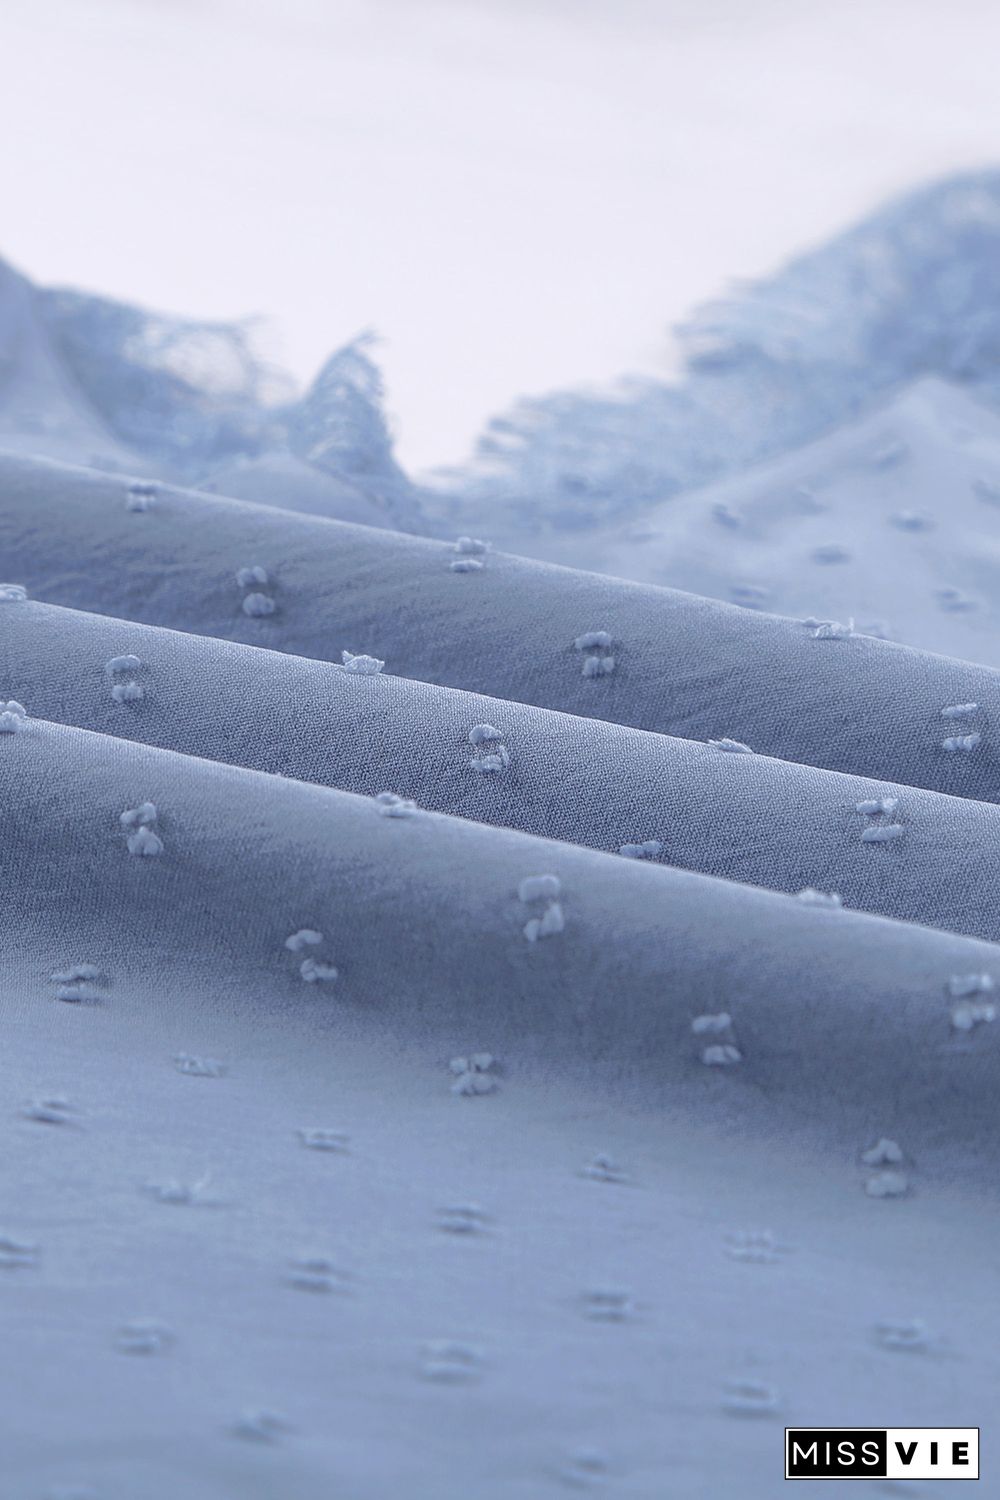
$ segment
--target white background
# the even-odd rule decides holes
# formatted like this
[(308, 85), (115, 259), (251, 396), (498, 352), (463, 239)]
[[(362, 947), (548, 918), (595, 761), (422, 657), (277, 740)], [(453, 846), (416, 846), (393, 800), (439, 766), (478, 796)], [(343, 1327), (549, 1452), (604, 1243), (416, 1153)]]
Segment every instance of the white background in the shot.
[(960, 167), (990, 164), (1000, 153), (1000, 6), (986, 0), (507, 0), (5, 0), (0, 11), (0, 251), (37, 279), (75, 283), (174, 311), (217, 317), (261, 312), (271, 320), (270, 348), (305, 379), (333, 346), (370, 323), (386, 336), (383, 356), (403, 459), (414, 466), (461, 458), (482, 420), (519, 393), (667, 367), (669, 323), (734, 276), (762, 273), (901, 189)]
[[(887, 1470), (889, 1479), (958, 1479), (973, 1480), (979, 1478), (978, 1428), (888, 1428), (888, 1461)], [(967, 1463), (959, 1466), (952, 1466), (952, 1442), (968, 1442)], [(906, 1447), (914, 1441), (919, 1445), (910, 1464), (904, 1465), (895, 1446), (898, 1442)], [(934, 1466), (929, 1462), (930, 1452), (929, 1444), (936, 1440), (939, 1444), (938, 1463)]]

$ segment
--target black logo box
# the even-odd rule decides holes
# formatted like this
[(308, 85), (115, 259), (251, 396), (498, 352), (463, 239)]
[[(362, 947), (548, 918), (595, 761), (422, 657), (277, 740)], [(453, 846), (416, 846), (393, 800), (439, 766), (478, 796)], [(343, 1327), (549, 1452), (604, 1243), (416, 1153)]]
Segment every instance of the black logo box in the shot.
[(838, 1429), (822, 1428), (818, 1429), (786, 1429), (786, 1478), (809, 1479), (834, 1478), (886, 1478), (888, 1470), (888, 1429)]
[(888, 1434), (895, 1429), (879, 1428), (834, 1429), (830, 1428), (811, 1429), (785, 1428), (785, 1479), (813, 1479), (886, 1478), (888, 1471)]

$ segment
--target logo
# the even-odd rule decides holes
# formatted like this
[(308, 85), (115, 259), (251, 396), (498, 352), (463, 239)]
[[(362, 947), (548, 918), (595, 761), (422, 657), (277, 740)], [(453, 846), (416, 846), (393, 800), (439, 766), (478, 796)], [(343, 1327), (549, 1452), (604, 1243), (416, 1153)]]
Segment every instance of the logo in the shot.
[(785, 1480), (860, 1479), (930, 1479), (979, 1480), (979, 1427), (949, 1428), (909, 1427), (844, 1429), (835, 1428), (785, 1429)]

